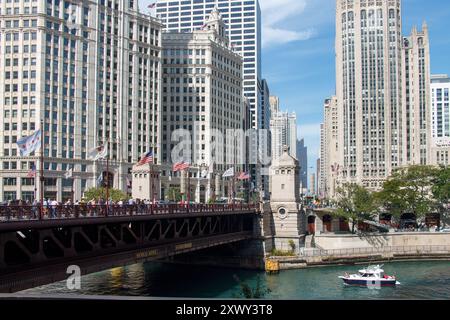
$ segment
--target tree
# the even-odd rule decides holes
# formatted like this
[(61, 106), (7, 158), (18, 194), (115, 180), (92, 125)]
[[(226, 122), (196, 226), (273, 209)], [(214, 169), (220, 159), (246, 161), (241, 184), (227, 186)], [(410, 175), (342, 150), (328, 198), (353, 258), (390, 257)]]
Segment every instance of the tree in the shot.
[(168, 190), (167, 194), (167, 198), (171, 201), (175, 202), (179, 202), (183, 199), (182, 198), (181, 192), (179, 187), (170, 187)]
[(355, 227), (357, 223), (366, 220), (372, 220), (374, 209), (375, 211), (374, 199), (371, 193), (365, 188), (356, 184), (347, 183), (337, 189), (337, 204), (338, 208), (336, 212), (336, 215), (352, 222), (352, 233), (355, 233)]
[(435, 176), (435, 169), (430, 166), (420, 166), (416, 165), (405, 168), (401, 168), (394, 171), (390, 178), (384, 183), (382, 191), (377, 194), (377, 198), (380, 204), (390, 212), (394, 216), (399, 218), (404, 213), (413, 213), (417, 219), (423, 217), (433, 209), (434, 203), (432, 192), (433, 177)]
[(444, 227), (449, 216), (450, 194), (450, 167), (442, 167), (434, 170), (432, 178), (432, 186), (431, 190), (433, 197), (435, 201), (435, 207), (439, 212), (441, 216)]
[[(92, 200), (96, 200), (101, 199), (106, 200), (107, 196), (107, 189), (105, 188), (93, 188), (86, 190), (84, 194), (84, 198), (89, 201)], [(111, 200), (115, 202), (128, 200), (129, 196), (123, 192), (119, 190), (115, 189), (109, 189), (109, 197)]]

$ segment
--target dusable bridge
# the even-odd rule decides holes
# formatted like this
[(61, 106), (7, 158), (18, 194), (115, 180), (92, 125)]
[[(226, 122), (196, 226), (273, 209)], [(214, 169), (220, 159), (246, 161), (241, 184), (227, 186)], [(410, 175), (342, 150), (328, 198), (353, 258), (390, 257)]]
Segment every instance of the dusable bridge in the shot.
[(94, 205), (50, 206), (43, 209), (38, 206), (0, 206), (0, 292), (14, 292), (68, 278), (67, 268), (72, 265), (79, 266), (83, 275), (111, 268), (134, 263), (163, 259), (171, 256), (249, 239), (253, 237), (254, 219), (259, 212), (259, 207), (245, 204), (227, 205), (166, 205), (162, 206), (142, 205)]

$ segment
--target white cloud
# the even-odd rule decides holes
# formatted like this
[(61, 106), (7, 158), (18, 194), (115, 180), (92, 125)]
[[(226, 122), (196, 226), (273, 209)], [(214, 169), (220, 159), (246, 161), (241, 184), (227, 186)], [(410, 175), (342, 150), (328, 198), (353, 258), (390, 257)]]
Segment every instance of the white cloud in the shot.
[(288, 43), (294, 41), (308, 40), (315, 34), (315, 30), (311, 28), (301, 31), (288, 29), (281, 26), (283, 23), (294, 19), (304, 12), (309, 0), (260, 0), (260, 2), (262, 13), (263, 30), (262, 31), (263, 47), (268, 47), (272, 45)]
[(315, 31), (312, 29), (307, 30), (298, 32), (299, 31), (285, 30), (287, 29), (274, 28), (270, 26), (265, 26), (263, 32), (264, 32), (263, 39), (263, 47), (267, 47), (271, 45), (288, 43), (294, 41), (308, 40), (315, 35)]

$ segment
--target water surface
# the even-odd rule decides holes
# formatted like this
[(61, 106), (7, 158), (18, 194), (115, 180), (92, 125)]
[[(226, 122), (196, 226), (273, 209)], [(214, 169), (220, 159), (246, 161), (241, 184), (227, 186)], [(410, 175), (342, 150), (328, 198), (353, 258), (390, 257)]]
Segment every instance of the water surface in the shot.
[(118, 268), (82, 277), (82, 289), (73, 291), (68, 290), (64, 281), (24, 291), (22, 293), (104, 295), (188, 298), (237, 298), (241, 293), (241, 287), (237, 281), (236, 276), (243, 282), (255, 288), (258, 277), (262, 285), (270, 290), (265, 297), (271, 299), (325, 299), (329, 300), (344, 299), (348, 300), (363, 299), (450, 299), (450, 261), (441, 261), (439, 262), (401, 262), (384, 264), (384, 268), (387, 274), (396, 276), (401, 285), (394, 288), (373, 289), (354, 287), (346, 287), (338, 277), (346, 272), (356, 272), (364, 266), (341, 266), (323, 267), (285, 271), (277, 275), (267, 275), (263, 272), (236, 269), (151, 263), (134, 265), (122, 268)]

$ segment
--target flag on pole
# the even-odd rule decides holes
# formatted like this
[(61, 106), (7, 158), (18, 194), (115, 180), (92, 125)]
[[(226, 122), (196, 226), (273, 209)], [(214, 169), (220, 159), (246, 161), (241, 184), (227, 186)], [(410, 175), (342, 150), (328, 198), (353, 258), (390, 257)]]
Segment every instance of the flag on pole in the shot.
[(96, 181), (97, 185), (97, 187), (101, 186), (101, 184), (103, 180), (103, 173), (100, 173), (100, 174)]
[(88, 154), (88, 158), (94, 161), (96, 161), (100, 159), (104, 159), (106, 158), (108, 154), (108, 150), (107, 145), (100, 145), (90, 150)]
[(204, 30), (206, 28), (207, 24), (206, 23), (201, 26), (201, 30)]
[(155, 8), (157, 3), (155, 2), (148, 5), (149, 10), (150, 9), (151, 9)]
[(153, 152), (149, 151), (151, 152), (148, 152), (142, 156), (140, 161), (137, 164), (137, 166), (141, 166), (146, 164), (149, 163), (153, 163)]
[(36, 168), (34, 164), (33, 164), (27, 175), (27, 178), (32, 178), (36, 177)]
[(64, 177), (65, 175), (65, 179), (69, 179), (73, 177), (73, 167), (71, 168), (66, 171)]
[(249, 174), (245, 172), (241, 172), (237, 179), (240, 180), (249, 180), (251, 178)]
[(30, 136), (21, 138), (16, 142), (19, 148), (20, 156), (25, 157), (23, 156), (28, 156), (33, 152), (39, 150), (41, 146), (41, 130), (39, 129), (34, 133)]
[(183, 162), (179, 162), (173, 165), (173, 171), (176, 172), (185, 170), (190, 168), (190, 164), (186, 162), (182, 161)]
[(234, 177), (235, 174), (234, 167), (231, 168), (226, 171), (225, 172), (222, 176), (223, 178)]
[(209, 171), (205, 169), (205, 171), (204, 169), (201, 173), (201, 178), (207, 178)]

